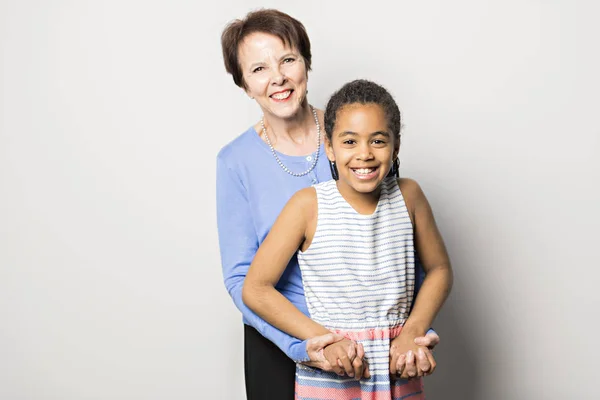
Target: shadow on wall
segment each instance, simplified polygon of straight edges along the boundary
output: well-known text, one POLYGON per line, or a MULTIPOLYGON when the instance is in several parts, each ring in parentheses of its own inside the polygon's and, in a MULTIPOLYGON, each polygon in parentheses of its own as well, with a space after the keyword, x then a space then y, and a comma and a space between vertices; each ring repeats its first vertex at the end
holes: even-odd
POLYGON ((452 294, 434 322, 434 327, 440 335, 441 340, 440 344, 435 350, 434 355, 437 362, 437 367, 435 372, 432 376, 425 378, 425 389, 426 397, 430 400, 442 399, 447 400, 480 400, 477 393, 481 393, 479 386, 481 381, 479 375, 480 367, 474 344, 470 344, 467 329, 469 325, 466 318, 461 316, 460 308, 455 305, 456 299, 452 294))

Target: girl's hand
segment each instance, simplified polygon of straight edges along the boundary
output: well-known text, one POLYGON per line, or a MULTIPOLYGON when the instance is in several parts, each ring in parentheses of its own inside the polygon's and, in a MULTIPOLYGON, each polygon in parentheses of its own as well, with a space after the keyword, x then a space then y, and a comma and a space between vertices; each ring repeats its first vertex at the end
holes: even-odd
POLYGON ((431 374, 435 370, 436 364, 432 354, 427 347, 417 346, 415 343, 415 335, 407 331, 403 330, 399 336, 392 340, 390 347, 390 375, 408 379, 431 374))
POLYGON ((370 374, 368 370, 368 365, 364 357, 364 350, 363 346, 345 338, 342 340, 327 346, 323 350, 323 354, 328 363, 331 365, 333 371, 340 376, 348 375, 349 377, 353 377, 358 380, 362 378, 362 377, 369 378, 370 374))

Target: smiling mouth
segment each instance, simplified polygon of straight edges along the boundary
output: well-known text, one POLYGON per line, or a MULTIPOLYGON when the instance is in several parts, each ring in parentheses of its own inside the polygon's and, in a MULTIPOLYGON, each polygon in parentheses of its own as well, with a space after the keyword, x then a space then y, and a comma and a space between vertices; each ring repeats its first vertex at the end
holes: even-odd
POLYGON ((279 101, 288 99, 291 95, 293 91, 292 89, 281 92, 275 93, 270 96, 272 99, 277 100, 279 101))
POLYGON ((350 168, 355 176, 360 179, 366 180, 375 178, 378 174, 378 171, 379 167, 374 167, 372 168, 350 168))

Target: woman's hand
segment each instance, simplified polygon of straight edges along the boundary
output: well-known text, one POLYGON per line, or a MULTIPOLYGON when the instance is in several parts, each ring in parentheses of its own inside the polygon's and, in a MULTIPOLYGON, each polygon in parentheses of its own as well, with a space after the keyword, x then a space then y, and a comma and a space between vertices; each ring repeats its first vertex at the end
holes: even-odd
POLYGON ((430 332, 429 332, 424 336, 415 338, 414 341, 417 345, 426 347, 430 350, 432 350, 439 344, 440 340, 440 338, 438 334, 433 331, 430 332))
POLYGON ((327 346, 342 340, 344 337, 340 335, 332 333, 312 338, 307 341, 307 351, 310 361, 304 362, 302 364, 329 372, 333 371, 331 365, 323 355, 323 349, 327 346))

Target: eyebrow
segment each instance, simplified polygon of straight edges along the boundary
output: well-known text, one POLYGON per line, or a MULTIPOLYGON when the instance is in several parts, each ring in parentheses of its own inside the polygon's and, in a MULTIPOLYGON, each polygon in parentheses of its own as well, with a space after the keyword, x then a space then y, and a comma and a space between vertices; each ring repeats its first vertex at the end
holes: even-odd
MULTIPOLYGON (((338 133, 338 137, 352 136, 356 136, 359 135, 355 132, 351 131, 344 131, 339 134, 338 133)), ((389 138, 390 136, 391 135, 387 132, 385 131, 377 131, 370 134, 371 137, 381 135, 389 138)))

